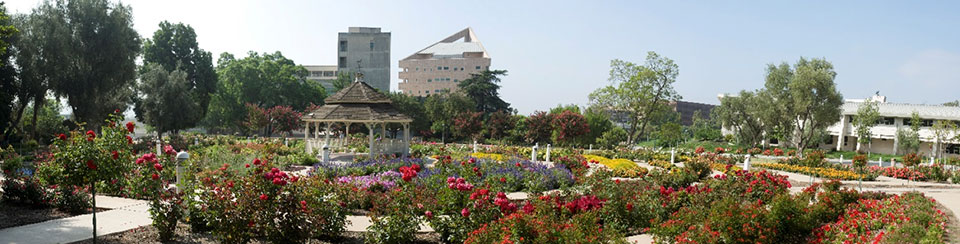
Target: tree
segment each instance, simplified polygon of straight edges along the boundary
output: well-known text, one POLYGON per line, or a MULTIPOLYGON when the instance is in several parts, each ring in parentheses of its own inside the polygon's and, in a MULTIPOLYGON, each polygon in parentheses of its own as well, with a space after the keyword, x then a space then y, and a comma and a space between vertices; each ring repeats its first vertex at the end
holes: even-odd
MULTIPOLYGON (((11 123, 13 106, 13 102, 18 90, 16 75, 16 71, 10 61, 12 56, 13 51, 11 47, 18 32, 17 28, 13 24, 11 18, 7 15, 4 3, 0 3, 0 133, 4 133, 8 127, 15 127, 17 123, 11 123)), ((1 137, 0 142, 5 141, 1 137)))
POLYGON ((947 106, 956 107, 960 106, 960 100, 954 100, 956 101, 947 102, 942 104, 943 106, 947 106))
POLYGON ((201 106, 194 96, 190 95, 191 85, 186 72, 176 69, 171 72, 167 71, 164 67, 156 63, 147 63, 144 68, 144 72, 137 89, 140 94, 138 105, 140 109, 139 117, 145 123, 154 127, 159 138, 167 131, 177 131, 192 127, 202 116, 201 106))
POLYGON ((610 119, 608 114, 596 107, 588 107, 583 114, 589 127, 589 132, 581 136, 581 145, 593 144, 594 143, 599 143, 597 140, 603 136, 608 131, 615 127, 610 119))
MULTIPOLYGON (((209 103, 211 94, 215 93, 217 82, 217 75, 214 70, 211 53, 199 48, 196 39, 197 35, 192 27, 181 23, 174 24, 164 21, 159 24, 159 29, 153 34, 153 38, 145 40, 143 47, 143 60, 144 64, 156 63, 168 72, 179 70, 186 73, 187 92, 180 96, 188 95, 199 104, 200 112, 200 117, 190 118, 182 118, 183 122, 188 127, 194 127, 205 116, 207 107, 209 103)), ((135 110, 139 112, 143 109, 138 102, 135 110)))
POLYGON ((529 143, 549 143, 554 129, 553 116, 542 111, 535 112, 525 119, 526 132, 524 138, 529 143))
POLYGON ((401 113, 410 117, 413 121, 410 125, 410 131, 417 132, 429 130, 430 125, 430 121, 428 120, 424 104, 420 100, 419 98, 399 92, 396 92, 388 94, 392 102, 392 105, 401 113))
POLYGON ((262 130, 270 124, 269 116, 266 110, 254 104, 248 103, 244 105, 246 111, 246 115, 242 123, 246 132, 251 133, 255 133, 262 130))
POLYGON ((674 90, 673 85, 678 75, 678 67, 671 59, 660 56, 654 52, 648 52, 645 65, 637 65, 626 61, 616 60, 611 61, 610 80, 613 84, 597 89, 589 95, 591 103, 604 108, 627 114, 628 128, 628 143, 632 143, 639 137, 643 137, 650 120, 651 115, 667 106, 666 102, 681 99, 680 95, 674 90))
POLYGON ((623 128, 619 127, 613 127, 613 128, 603 133, 601 137, 597 139, 597 143, 604 148, 612 149, 621 143, 627 140, 627 132, 623 128))
POLYGON ((554 129, 551 138, 554 142, 562 146, 568 146, 577 142, 578 139, 584 134, 589 133, 590 129, 586 119, 579 113, 570 110, 566 110, 557 114, 550 114, 553 118, 553 125, 554 129))
POLYGON ((483 116, 483 112, 470 112, 468 111, 457 114, 453 119, 452 123, 455 130, 453 131, 456 136, 463 138, 478 139, 483 136, 481 132, 483 128, 482 126, 483 116))
POLYGON ((497 140, 501 139, 508 134, 509 131, 513 129, 516 124, 515 118, 511 114, 501 110, 490 114, 484 124, 485 128, 491 139, 497 140))
POLYGON ((39 24, 32 29, 47 39, 40 43, 35 58, 43 61, 42 74, 56 95, 66 98, 76 120, 86 123, 87 128, 96 128, 114 109, 125 109, 133 92, 132 90, 136 76, 136 60, 141 50, 141 39, 133 27, 131 8, 121 4, 113 4, 106 0, 78 0, 69 2, 59 1, 45 1, 31 13, 30 18, 39 24))
POLYGON ((276 106, 271 108, 266 111, 270 122, 271 133, 283 133, 285 132, 290 133, 291 131, 299 129, 300 124, 301 113, 293 110, 291 106, 276 106))
POLYGON ((475 103, 464 95, 457 93, 444 93, 427 97, 424 103, 426 114, 431 123, 431 129, 434 133, 439 132, 441 135, 441 141, 445 142, 446 137, 449 127, 453 125, 452 119, 457 115, 464 112, 472 111, 475 107, 475 103))
POLYGON ((760 110, 758 107, 766 105, 758 98, 754 92, 742 91, 736 96, 726 96, 721 98, 721 105, 715 109, 719 119, 724 127, 730 128, 734 131, 738 142, 743 145, 756 146, 761 143, 763 139, 764 127, 760 117, 760 110))
POLYGON ((499 89, 501 85, 497 84, 501 81, 500 76, 505 76, 508 71, 502 70, 485 70, 478 73, 472 73, 471 77, 460 82, 458 86, 461 92, 474 102, 476 106, 476 111, 486 113, 492 113, 500 110, 511 111, 510 104, 502 100, 499 96, 499 89))
POLYGON ((914 111, 912 114, 910 122, 910 129, 898 128, 896 133, 898 153, 902 152, 911 153, 915 153, 918 151, 920 143, 919 132, 921 120, 918 112, 914 111))
POLYGON ((657 135, 657 144, 662 147, 675 146, 682 142, 683 142, 683 133, 681 124, 671 122, 661 125, 657 135))
POLYGON ((790 131, 790 137, 800 152, 807 147, 820 141, 815 139, 822 130, 835 123, 840 119, 841 106, 843 102, 843 97, 836 89, 834 80, 836 74, 831 63, 823 59, 810 59, 802 58, 792 67, 785 62, 779 65, 770 64, 767 68, 765 87, 771 99, 767 104, 774 104, 781 114, 775 117, 785 118, 792 123, 790 131))
POLYGON ((354 81, 354 77, 352 73, 348 72, 340 72, 338 73, 337 74, 337 79, 331 81, 332 88, 334 88, 328 93, 335 93, 350 85, 354 81))
POLYGON ((720 129, 720 125, 717 123, 718 117, 716 113, 711 113, 706 116, 702 116, 701 110, 694 111, 693 119, 691 127, 692 135, 695 140, 704 141, 712 141, 719 140, 722 136, 720 129))
POLYGON ((217 68, 219 78, 216 93, 212 96, 204 124, 209 128, 241 129, 246 111, 243 104, 250 103, 257 107, 291 106, 295 110, 301 111, 311 104, 321 104, 326 96, 325 90, 319 83, 306 79, 308 72, 305 68, 284 57, 280 52, 262 55, 255 52, 250 52, 248 57, 241 59, 235 59, 233 55, 226 53, 221 54, 217 68))
POLYGON ((956 124, 951 121, 941 120, 937 120, 932 127, 934 143, 934 148, 933 157, 938 158, 943 158, 944 147, 950 140, 954 139, 954 135, 958 129, 956 124))
POLYGON ((870 130, 876 123, 879 118, 878 106, 876 102, 871 101, 867 101, 860 104, 856 115, 853 120, 853 124, 855 128, 855 131, 858 137, 858 152, 860 146, 865 143, 870 145, 868 152, 872 150, 872 134, 870 130))

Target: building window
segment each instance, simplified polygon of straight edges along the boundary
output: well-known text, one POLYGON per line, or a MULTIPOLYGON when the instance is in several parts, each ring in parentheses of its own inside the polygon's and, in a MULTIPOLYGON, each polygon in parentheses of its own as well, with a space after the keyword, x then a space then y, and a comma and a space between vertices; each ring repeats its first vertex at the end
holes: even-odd
POLYGON ((424 92, 427 94, 428 94, 431 92, 428 90, 424 92))
POLYGON ((323 76, 335 76, 334 71, 323 71, 323 76))
POLYGON ((476 66, 476 70, 480 70, 481 68, 481 66, 476 66))
POLYGON ((373 51, 374 49, 374 42, 370 42, 369 44, 370 48, 370 51, 373 51))
POLYGON ((825 136, 824 139, 823 144, 828 145, 832 145, 832 144, 835 139, 833 136, 825 136))
POLYGON ((417 68, 415 68, 416 71, 420 71, 419 70, 418 66, 417 68))
POLYGON ((947 144, 945 147, 945 153, 950 154, 960 154, 960 144, 947 144))
POLYGON ((894 124, 895 119, 892 117, 883 117, 877 120, 877 125, 894 125, 895 123, 894 124))
POLYGON ((454 82, 457 83, 460 81, 458 79, 454 79, 454 82))
POLYGON ((348 51, 347 50, 347 41, 340 41, 339 45, 341 53, 342 52, 348 51))
POLYGON ((449 67, 444 67, 444 70, 449 70, 449 67))
POLYGON ((438 65, 437 70, 442 70, 442 68, 443 67, 439 66, 438 65))
POLYGON ((934 123, 934 120, 922 120, 921 122, 921 126, 924 127, 932 127, 934 123))
POLYGON ((428 79, 427 82, 432 82, 432 79, 428 79))
POLYGON ((439 92, 439 89, 435 89, 434 92, 437 93, 439 92))
MULTIPOLYGON (((346 68, 347 63, 346 58, 347 57, 339 57, 338 63, 338 67, 341 68, 346 68)), ((341 42, 344 43, 346 42, 341 42)))

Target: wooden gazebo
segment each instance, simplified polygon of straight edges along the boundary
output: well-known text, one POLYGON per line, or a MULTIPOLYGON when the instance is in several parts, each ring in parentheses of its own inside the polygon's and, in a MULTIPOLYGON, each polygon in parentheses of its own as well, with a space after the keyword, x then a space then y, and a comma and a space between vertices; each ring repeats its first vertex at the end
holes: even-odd
POLYGON ((341 123, 345 126, 347 135, 349 135, 349 126, 355 123, 364 124, 369 131, 369 140, 370 156, 386 153, 401 153, 405 155, 409 155, 409 143, 410 139, 409 126, 412 121, 410 117, 401 113, 392 106, 390 98, 386 95, 379 92, 361 80, 359 74, 357 80, 324 100, 325 104, 320 108, 310 112, 301 118, 305 125, 305 133, 306 149, 308 153, 319 152, 323 146, 335 147, 343 145, 332 145, 330 139, 331 127, 337 123, 341 123), (389 122, 403 125, 403 136, 402 140, 384 138, 376 141, 373 133, 378 125, 381 129, 381 134, 386 136, 386 126, 389 122), (324 139, 320 140, 320 128, 324 128, 324 139))

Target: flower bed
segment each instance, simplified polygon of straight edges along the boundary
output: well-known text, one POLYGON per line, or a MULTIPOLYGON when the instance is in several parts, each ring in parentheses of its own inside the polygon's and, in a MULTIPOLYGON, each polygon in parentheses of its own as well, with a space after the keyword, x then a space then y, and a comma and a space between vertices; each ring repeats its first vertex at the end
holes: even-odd
POLYGON ((584 157, 591 162, 598 163, 605 166, 613 171, 613 176, 620 177, 642 177, 649 173, 647 169, 639 166, 634 162, 630 160, 626 159, 610 159, 602 156, 592 155, 584 155, 584 157))
POLYGON ((937 209, 935 201, 927 198, 918 193, 907 193, 901 196, 895 195, 885 199, 861 199, 855 204, 848 207, 838 221, 822 226, 814 232, 816 239, 813 243, 838 243, 842 242, 873 243, 942 243, 946 230, 947 217, 941 210, 937 209))
POLYGON ((647 162, 649 165, 666 169, 671 169, 676 166, 667 161, 663 160, 651 160, 647 162))
POLYGON ((480 159, 489 159, 494 161, 501 162, 506 161, 507 157, 506 158, 503 154, 491 153, 484 153, 479 152, 475 153, 471 153, 470 156, 473 157, 480 159))
POLYGON ((754 166, 764 168, 776 170, 781 170, 789 172, 798 173, 830 179, 847 180, 856 180, 861 179, 867 181, 871 181, 875 179, 877 175, 869 174, 861 174, 848 170, 844 170, 820 167, 813 167, 775 163, 754 163, 754 166))

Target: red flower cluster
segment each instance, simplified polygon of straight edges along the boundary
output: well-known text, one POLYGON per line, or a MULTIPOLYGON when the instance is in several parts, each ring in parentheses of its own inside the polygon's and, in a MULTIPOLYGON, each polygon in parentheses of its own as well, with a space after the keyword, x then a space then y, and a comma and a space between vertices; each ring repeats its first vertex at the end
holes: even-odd
POLYGON ((696 155, 697 154, 701 154, 705 152, 705 150, 702 146, 698 146, 695 150, 696 155))
POLYGON ((128 135, 124 136, 126 137, 128 144, 133 144, 133 141, 132 137, 131 137, 128 135))
POLYGON ((66 140, 67 138, 67 136, 65 134, 61 133, 60 133, 58 137, 61 140, 66 140))
POLYGON ((408 182, 414 178, 421 169, 419 165, 415 164, 408 167, 409 166, 403 166, 398 169, 398 171, 402 174, 401 179, 407 182, 408 182))
POLYGON ((97 166, 94 162, 93 160, 88 160, 86 161, 86 165, 89 169, 93 170, 97 170, 97 166))
POLYGON ((163 149, 164 154, 170 155, 174 155, 178 152, 170 145, 165 145, 163 149))
POLYGON ((264 173, 264 177, 269 181, 271 181, 275 185, 283 186, 287 184, 287 180, 290 179, 289 174, 288 176, 285 172, 281 171, 277 168, 271 168, 270 172, 264 173))
POLYGON ((565 201, 561 198, 557 197, 543 196, 540 199, 544 201, 550 201, 551 199, 554 201, 556 210, 561 211, 565 209, 574 214, 602 208, 604 203, 606 200, 598 198, 594 195, 585 195, 570 201, 565 201))
POLYGON ((135 124, 131 121, 132 122, 127 122, 126 124, 126 128, 128 132, 133 133, 135 128, 135 124))
POLYGON ((784 151, 783 150, 779 148, 775 148, 773 151, 773 154, 776 156, 782 156, 784 155, 784 151))
POLYGON ((154 153, 149 153, 143 155, 135 161, 136 164, 151 163, 156 163, 159 161, 154 153))
POLYGON ((716 147, 715 149, 715 153, 720 154, 724 153, 725 151, 726 150, 722 147, 716 147))
POLYGON ((111 151, 112 157, 112 159, 117 160, 119 158, 119 154, 118 152, 114 150, 115 151, 111 151))
POLYGON ((94 131, 90 130, 89 129, 86 133, 87 137, 87 141, 93 141, 96 137, 96 135, 94 131))
POLYGON ((472 190, 474 186, 466 182, 464 178, 460 178, 448 177, 446 181, 449 189, 457 190, 462 191, 470 191, 472 190))
POLYGON ((507 215, 515 211, 516 211, 517 207, 515 203, 510 202, 509 200, 503 192, 498 192, 495 199, 494 200, 494 204, 500 207, 501 212, 505 215, 507 215))

